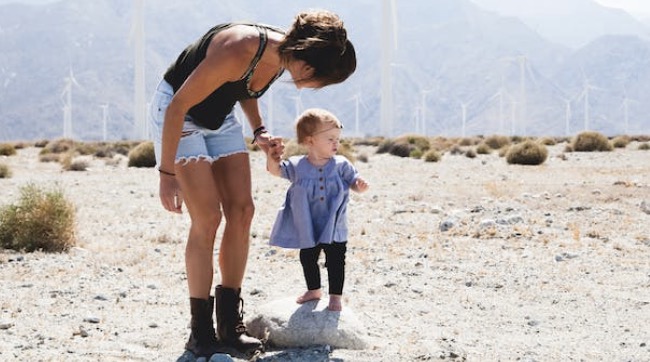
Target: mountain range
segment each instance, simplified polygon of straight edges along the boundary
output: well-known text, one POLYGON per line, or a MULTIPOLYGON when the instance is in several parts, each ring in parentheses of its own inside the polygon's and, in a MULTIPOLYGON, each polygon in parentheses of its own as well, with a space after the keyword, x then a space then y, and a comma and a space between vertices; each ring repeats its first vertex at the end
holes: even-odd
MULTIPOLYGON (((297 12, 310 8, 326 8, 342 16, 358 55, 358 69, 348 81, 319 90, 296 90, 286 74, 260 102, 262 112, 274 133, 291 138, 296 113, 308 107, 326 107, 343 119, 347 136, 380 136, 382 47, 394 46, 391 68, 394 110, 387 136, 414 132, 446 136, 493 134, 562 136, 588 129, 608 134, 650 134, 650 103, 646 101, 650 90, 650 45, 648 27, 624 12, 603 7, 591 0, 546 0, 544 11, 530 12, 526 6, 497 7, 496 0, 394 0, 395 41, 382 37, 382 2, 371 0, 336 2, 325 5, 317 1, 188 0, 184 1, 157 0, 145 2, 145 93, 148 100, 166 67, 182 49, 216 23, 235 20, 257 21, 288 28, 297 12)), ((0 140, 31 140, 63 136, 65 111, 72 123, 71 136, 81 140, 109 140, 143 138, 134 121, 134 61, 133 0, 62 0, 40 4, 0 3, 0 140)))

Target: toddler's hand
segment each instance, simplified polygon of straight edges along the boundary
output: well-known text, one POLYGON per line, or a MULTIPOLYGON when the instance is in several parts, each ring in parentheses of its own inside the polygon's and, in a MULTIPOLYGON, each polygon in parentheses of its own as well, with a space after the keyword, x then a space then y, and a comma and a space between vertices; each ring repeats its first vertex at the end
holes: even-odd
POLYGON ((369 185, 365 180, 361 178, 357 178, 357 179, 355 182, 354 187, 357 192, 364 192, 368 190, 369 186, 369 185))

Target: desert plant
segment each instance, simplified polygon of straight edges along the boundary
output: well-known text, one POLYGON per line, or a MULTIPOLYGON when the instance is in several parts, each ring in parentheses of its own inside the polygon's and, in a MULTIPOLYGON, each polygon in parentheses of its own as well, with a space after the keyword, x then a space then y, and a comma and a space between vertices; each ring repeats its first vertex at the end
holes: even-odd
POLYGON ((577 135, 573 141, 572 148, 574 151, 579 152, 607 151, 611 151, 613 148, 607 137, 597 132, 591 131, 586 131, 577 135))
POLYGON ((506 155, 506 160, 508 164, 533 165, 538 165, 543 163, 547 159, 548 153, 546 146, 544 144, 530 140, 527 140, 511 146, 506 155))
POLYGON ((505 146, 510 144, 510 140, 507 136, 499 135, 494 135, 487 137, 484 142, 486 144, 491 148, 495 150, 501 149, 505 146))
POLYGON ((9 143, 0 143, 0 156, 12 156, 16 154, 16 149, 14 145, 9 143))
POLYGON ((493 149, 484 142, 482 142, 477 146, 476 151, 477 153, 485 155, 486 154, 490 154, 492 150, 493 149))
POLYGON ((422 158, 423 154, 422 150, 418 149, 413 149, 415 150, 412 150, 409 156, 411 158, 418 159, 422 158))
POLYGON ((12 173, 10 169, 7 165, 3 164, 0 164, 0 179, 6 178, 10 178, 12 175, 12 173))
POLYGON ((641 143, 638 147, 639 150, 650 150, 650 143, 646 143, 648 142, 644 143, 641 143))
POLYGON ((441 158, 440 154, 434 149, 430 149, 430 150, 426 152, 423 156, 425 162, 438 162, 441 158))
POLYGON ((556 144, 557 142, 555 138, 549 137, 543 137, 539 139, 538 142, 547 146, 552 146, 556 144))
POLYGON ((628 136, 616 136, 611 142, 612 146, 615 148, 625 148, 631 141, 630 137, 628 136))
POLYGON ((20 188, 20 198, 17 204, 4 206, 0 211, 0 246, 3 248, 29 252, 39 250, 50 252, 61 252, 66 251, 76 243, 75 236, 75 210, 73 205, 66 200, 61 190, 44 190, 32 184, 20 188))
POLYGON ((465 156, 468 158, 476 158, 477 154, 475 150, 472 147, 465 152, 465 156))
POLYGON ((149 141, 144 141, 132 149, 128 154, 128 167, 137 167, 141 168, 154 167, 156 164, 153 142, 149 141))

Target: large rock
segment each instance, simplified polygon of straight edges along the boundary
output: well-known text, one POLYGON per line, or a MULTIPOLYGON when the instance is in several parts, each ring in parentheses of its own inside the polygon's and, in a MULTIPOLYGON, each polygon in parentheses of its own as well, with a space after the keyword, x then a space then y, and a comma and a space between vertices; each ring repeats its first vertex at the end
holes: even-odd
POLYGON ((368 345, 364 340, 365 330, 350 308, 344 306, 343 311, 339 312, 334 312, 327 310, 327 299, 307 302, 301 305, 296 303, 294 299, 282 299, 257 307, 258 315, 247 323, 248 333, 262 340, 268 332, 268 341, 273 345, 280 347, 304 347, 314 345, 329 345, 334 348, 351 349, 364 349, 368 345))

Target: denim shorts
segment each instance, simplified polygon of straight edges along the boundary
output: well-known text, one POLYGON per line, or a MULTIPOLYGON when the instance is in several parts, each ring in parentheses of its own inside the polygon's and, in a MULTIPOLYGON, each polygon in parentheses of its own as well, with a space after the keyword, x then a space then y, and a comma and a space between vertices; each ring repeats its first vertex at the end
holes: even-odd
MULTIPOLYGON (((204 160, 212 163, 222 157, 226 157, 235 154, 248 152, 244 138, 242 125, 236 118, 233 110, 226 118, 221 127, 216 130, 211 130, 200 126, 194 123, 189 115, 186 116, 174 163, 184 163, 195 160, 204 160)), ((161 143, 165 112, 174 94, 172 86, 163 79, 157 87, 151 102, 148 116, 151 127, 157 165, 160 166, 161 150, 161 143)))

